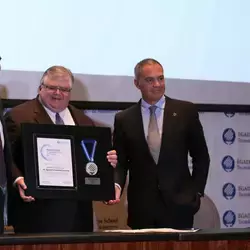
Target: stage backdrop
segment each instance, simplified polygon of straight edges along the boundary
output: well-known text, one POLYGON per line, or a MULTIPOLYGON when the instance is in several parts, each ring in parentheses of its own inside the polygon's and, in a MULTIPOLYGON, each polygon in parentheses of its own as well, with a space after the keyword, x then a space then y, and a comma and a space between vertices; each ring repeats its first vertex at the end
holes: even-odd
MULTIPOLYGON (((227 228, 231 227, 242 228, 250 226, 250 187, 249 182, 250 160, 249 152, 250 150, 250 129, 248 125, 250 122, 250 113, 200 113, 200 117, 203 127, 209 150, 211 161, 207 184, 205 192, 205 196, 202 200, 201 208, 195 216, 195 227, 204 228, 227 228)), ((99 202, 95 202, 94 205, 99 230, 106 229, 126 228, 127 208, 126 192, 124 192, 121 203, 110 207, 99 202)), ((113 127, 114 116, 117 111, 106 111, 90 110, 85 113, 91 117, 100 125, 113 127)), ((191 163, 190 165, 190 171, 192 171, 191 163)))
MULTIPOLYGON (((250 0, 239 1, 217 0, 202 1, 194 0, 181 0, 177 1, 165 0, 90 1, 78 0, 40 0, 36 1, 0 0, 1 11, 0 20, 1 25, 0 54, 2 58, 0 76, 0 96, 9 99, 30 99, 36 96, 42 72, 52 65, 62 65, 71 69, 76 79, 72 93, 72 100, 93 101, 134 102, 140 98, 140 92, 135 90, 133 82, 133 70, 136 63, 144 58, 152 57, 160 61, 164 67, 167 86, 166 92, 168 96, 197 103, 220 104, 249 104, 250 80, 249 60, 250 56, 249 14, 250 0), (158 18, 147 18, 156 15, 158 18)), ((206 113, 201 115, 211 157, 211 165, 205 198, 202 203, 201 211, 196 215, 196 225, 219 227, 248 227, 248 212, 246 211, 249 206, 247 179, 248 174, 248 127, 249 119, 247 115, 206 113), (203 215, 209 212, 213 218, 203 215), (206 221, 200 217, 210 219, 206 221)), ((125 197, 122 203, 116 207, 107 207, 102 204, 95 204, 100 227, 124 227, 126 214, 125 197)), ((93 111, 88 114, 107 125, 112 126, 114 113, 106 111, 99 112, 93 111)))

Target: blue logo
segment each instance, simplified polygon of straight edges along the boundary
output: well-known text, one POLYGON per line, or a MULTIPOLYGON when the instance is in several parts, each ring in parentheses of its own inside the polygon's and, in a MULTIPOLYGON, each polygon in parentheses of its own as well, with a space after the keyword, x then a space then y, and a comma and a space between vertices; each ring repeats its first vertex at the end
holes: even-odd
POLYGON ((40 151, 42 158, 43 158, 47 161, 51 161, 52 160, 51 151, 50 153, 51 145, 49 144, 45 144, 41 147, 40 151))
POLYGON ((226 172, 232 172, 234 170, 235 164, 235 160, 229 155, 228 155, 223 158, 221 163, 223 168, 226 172))
POLYGON ((235 114, 235 112, 225 112, 225 114, 224 112, 225 116, 230 118, 234 116, 235 114))
POLYGON ((232 128, 229 128, 225 129, 223 133, 222 138, 225 144, 230 145, 234 143, 236 136, 235 132, 232 128))
POLYGON ((222 189, 223 196, 228 200, 230 200, 234 198, 236 194, 236 190, 235 186, 231 183, 228 183, 224 184, 224 185, 222 189))
POLYGON ((227 227, 233 227, 233 225, 234 225, 236 221, 236 217, 235 213, 231 210, 227 210, 223 215, 223 224, 227 227))

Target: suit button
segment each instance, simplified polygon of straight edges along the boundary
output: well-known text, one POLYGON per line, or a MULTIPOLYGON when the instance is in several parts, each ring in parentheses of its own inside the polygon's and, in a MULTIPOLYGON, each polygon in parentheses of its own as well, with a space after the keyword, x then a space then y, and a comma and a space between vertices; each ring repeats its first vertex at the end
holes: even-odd
POLYGON ((161 190, 161 188, 159 184, 158 186, 158 190, 161 190))

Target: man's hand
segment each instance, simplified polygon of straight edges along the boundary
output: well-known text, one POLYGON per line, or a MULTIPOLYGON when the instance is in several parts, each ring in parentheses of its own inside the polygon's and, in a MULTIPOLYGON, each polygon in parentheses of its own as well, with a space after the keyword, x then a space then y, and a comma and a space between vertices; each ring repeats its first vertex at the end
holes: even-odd
POLYGON ((24 178, 20 178, 20 179, 15 182, 17 183, 15 183, 19 191, 20 196, 23 200, 25 202, 31 202, 35 200, 32 196, 27 196, 25 195, 25 191, 27 188, 27 187, 24 181, 24 178))
POLYGON ((121 192, 121 188, 116 185, 115 186, 115 200, 110 200, 104 203, 108 205, 113 205, 119 203, 120 201, 121 192))
POLYGON ((107 159, 111 165, 115 168, 117 164, 118 160, 117 161, 117 157, 118 159, 117 154, 115 150, 112 150, 108 152, 107 155, 107 159))

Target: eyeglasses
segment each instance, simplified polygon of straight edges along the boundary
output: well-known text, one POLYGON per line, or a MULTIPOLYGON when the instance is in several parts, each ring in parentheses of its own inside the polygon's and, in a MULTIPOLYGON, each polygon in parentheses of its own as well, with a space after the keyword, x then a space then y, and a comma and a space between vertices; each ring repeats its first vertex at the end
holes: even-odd
POLYGON ((55 91, 59 90, 60 92, 67 93, 71 92, 72 88, 69 88, 57 86, 47 85, 43 83, 42 86, 43 86, 47 89, 53 91, 55 91))

